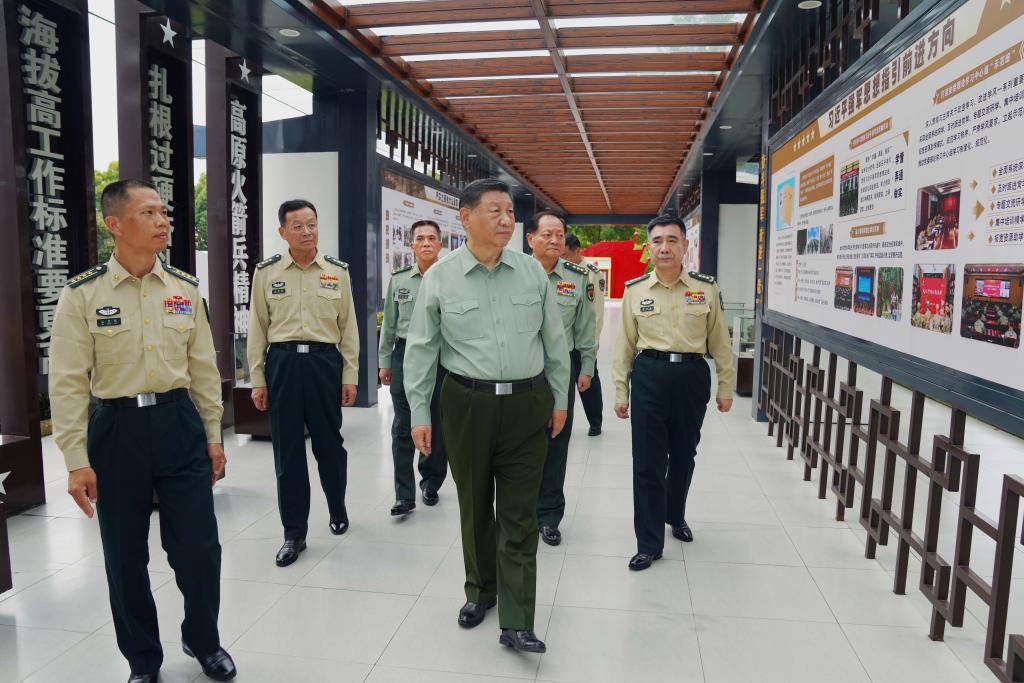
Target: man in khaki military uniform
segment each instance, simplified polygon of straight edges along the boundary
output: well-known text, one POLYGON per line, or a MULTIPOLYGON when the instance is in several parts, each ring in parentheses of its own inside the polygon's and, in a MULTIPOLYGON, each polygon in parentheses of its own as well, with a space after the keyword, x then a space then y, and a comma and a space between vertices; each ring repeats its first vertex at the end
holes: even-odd
POLYGON ((130 665, 132 683, 156 682, 163 655, 147 567, 149 558, 148 533, 154 493, 158 494, 161 540, 186 602, 181 638, 186 653, 198 658, 206 675, 219 681, 235 677, 235 664, 220 645, 218 627, 221 556, 211 487, 223 471, 226 461, 221 438, 221 391, 208 315, 195 277, 163 263, 157 255, 166 249, 170 227, 166 207, 150 182, 123 179, 107 186, 101 198, 104 221, 116 241, 113 258, 70 279, 60 297, 53 324, 49 384, 55 440, 64 455, 69 474, 67 491, 90 519, 96 504, 117 643, 130 665), (100 401, 90 416, 90 391, 100 401))
POLYGON ((537 513, 541 538, 547 545, 558 546, 563 538, 558 527, 564 516, 565 506, 564 485, 574 412, 575 394, 577 390, 583 395, 589 392, 596 361, 594 290, 590 284, 587 269, 559 258, 565 249, 565 224, 560 215, 550 211, 543 211, 536 214, 527 226, 527 240, 535 258, 546 271, 565 330, 566 339, 570 352, 570 378, 567 403, 568 409, 565 426, 559 434, 550 438, 537 505, 537 513))
MULTIPOLYGON (((595 330, 595 354, 599 350, 601 333, 603 328, 604 307, 607 288, 605 274, 592 262, 586 261, 580 251, 581 244, 577 236, 569 232, 565 239, 566 244, 563 258, 571 263, 584 266, 588 271, 589 283, 594 293, 594 304, 596 325, 595 330)), ((588 436, 597 436, 601 434, 603 422, 603 404, 602 387, 598 368, 595 363, 594 372, 589 390, 579 394, 589 425, 588 436)))
POLYGON ((710 393, 710 369, 703 355, 708 352, 715 360, 718 381, 717 406, 724 413, 732 406, 734 371, 731 344, 721 302, 721 294, 712 277, 681 269, 687 245, 681 221, 675 216, 659 216, 647 224, 648 251, 655 264, 655 271, 629 281, 622 301, 622 323, 612 363, 616 392, 615 413, 622 419, 631 418, 633 462, 634 525, 639 550, 629 562, 630 570, 644 570, 663 555, 664 524, 671 525, 673 536, 687 543, 694 539, 685 519, 686 498, 692 479, 696 449, 710 393), (631 387, 633 405, 630 413, 631 387))
POLYGON ((305 548, 310 502, 310 488, 303 432, 308 429, 330 515, 329 528, 335 535, 345 534, 349 525, 345 502, 347 475, 347 454, 340 431, 342 422, 341 407, 354 405, 357 391, 359 342, 348 265, 318 251, 318 228, 316 208, 306 200, 289 200, 279 206, 279 233, 288 245, 288 250, 259 262, 252 282, 247 350, 252 386, 252 400, 257 409, 269 412, 277 478, 279 507, 285 540, 275 559, 278 566, 291 565, 305 548))

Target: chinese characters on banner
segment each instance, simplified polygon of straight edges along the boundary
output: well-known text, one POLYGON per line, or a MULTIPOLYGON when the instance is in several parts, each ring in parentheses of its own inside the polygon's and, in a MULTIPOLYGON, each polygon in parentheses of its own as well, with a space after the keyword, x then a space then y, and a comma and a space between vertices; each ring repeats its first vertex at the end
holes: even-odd
POLYGON ((28 158, 29 216, 32 227, 32 256, 34 301, 36 313, 36 342, 39 364, 37 369, 40 374, 48 375, 48 357, 53 319, 59 295, 68 278, 67 225, 64 197, 65 155, 61 152, 62 102, 60 82, 61 68, 58 57, 59 43, 56 23, 24 5, 18 5, 18 16, 21 65, 26 112, 28 158))
POLYGON ((168 237, 167 249, 168 261, 174 235, 174 178, 172 164, 172 142, 173 138, 172 111, 173 97, 170 93, 167 68, 157 63, 151 63, 148 72, 149 133, 150 171, 152 181, 168 211, 168 217, 171 227, 168 237))
POLYGON ((249 281, 248 257, 247 249, 248 201, 244 190, 247 148, 247 132, 245 116, 246 106, 236 97, 232 95, 229 110, 230 138, 230 169, 232 244, 232 264, 234 331, 235 336, 246 336, 248 327, 249 281))

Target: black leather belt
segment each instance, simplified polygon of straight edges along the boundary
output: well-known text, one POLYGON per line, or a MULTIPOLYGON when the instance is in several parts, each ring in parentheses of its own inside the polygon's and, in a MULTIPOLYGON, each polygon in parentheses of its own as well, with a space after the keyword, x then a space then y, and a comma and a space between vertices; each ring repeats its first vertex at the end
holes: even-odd
POLYGON ((695 362, 703 358, 703 354, 699 353, 688 353, 664 352, 651 349, 643 349, 639 354, 660 360, 674 363, 691 362, 695 362))
POLYGON ((337 348, 337 345, 312 341, 289 341, 287 342, 275 342, 270 344, 270 348, 285 350, 300 353, 313 353, 326 352, 337 348))
POLYGON ((525 392, 548 383, 543 373, 531 379, 507 382, 501 382, 477 380, 469 378, 453 373, 449 373, 450 377, 457 382, 475 391, 493 395, 510 395, 525 392))
POLYGON ((167 392, 159 393, 146 393, 131 397, 116 398, 108 399, 99 399, 99 404, 103 406, 126 407, 147 407, 182 400, 189 397, 187 388, 179 388, 167 392))

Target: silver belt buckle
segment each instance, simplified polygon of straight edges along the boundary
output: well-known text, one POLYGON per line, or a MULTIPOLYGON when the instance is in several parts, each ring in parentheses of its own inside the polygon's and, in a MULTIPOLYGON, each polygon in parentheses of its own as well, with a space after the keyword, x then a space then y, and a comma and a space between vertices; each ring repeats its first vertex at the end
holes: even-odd
POLYGON ((504 395, 512 395, 512 383, 495 383, 495 395, 503 396, 504 395))
POLYGON ((296 353, 306 354, 310 352, 310 348, 309 344, 296 344, 296 353))
POLYGON ((157 405, 156 393, 144 393, 136 396, 136 402, 138 407, 149 407, 157 405))
POLYGON ((679 353, 669 353, 669 362, 677 363, 681 363, 683 360, 683 354, 679 353))

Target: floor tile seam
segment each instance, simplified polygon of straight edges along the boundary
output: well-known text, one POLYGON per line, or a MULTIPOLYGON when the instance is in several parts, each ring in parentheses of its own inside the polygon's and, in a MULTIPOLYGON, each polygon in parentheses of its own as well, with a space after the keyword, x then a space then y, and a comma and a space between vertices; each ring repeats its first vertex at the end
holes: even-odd
MULTIPOLYGON (((856 627, 862 627, 876 629, 901 630, 908 631, 916 628, 914 627, 909 627, 885 625, 880 625, 840 624, 843 633, 861 664, 866 669, 866 667, 861 657, 859 652, 854 646, 847 631, 847 626, 856 627)), ((949 652, 967 675, 971 679, 977 680, 976 678, 961 658, 960 658, 949 644, 944 641, 931 641, 930 638, 928 642, 939 643, 949 652)), ((921 634, 921 638, 927 638, 927 634, 921 634)), ((869 679, 873 681, 876 680, 868 674, 869 679)))
POLYGON ((20 681, 26 681, 55 662, 61 657, 93 635, 75 631, 68 631, 82 636, 67 647, 52 656, 48 659, 40 666, 28 672, 28 674, 21 678, 20 681))
POLYGON ((381 663, 381 660, 390 647, 395 638, 409 618, 409 617, 423 598, 422 596, 418 596, 412 601, 407 610, 400 623, 396 626, 379 652, 376 659, 372 664, 371 669, 381 663))

